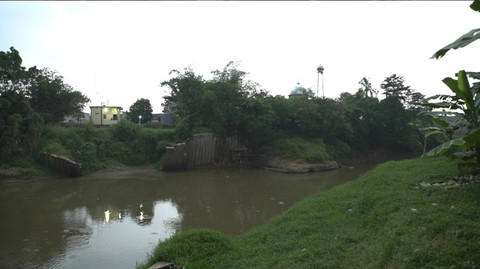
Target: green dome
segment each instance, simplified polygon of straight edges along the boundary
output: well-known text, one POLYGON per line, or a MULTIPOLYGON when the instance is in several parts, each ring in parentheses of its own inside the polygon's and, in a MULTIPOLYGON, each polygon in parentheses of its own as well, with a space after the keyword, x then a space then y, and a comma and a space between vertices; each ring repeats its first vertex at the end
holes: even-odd
POLYGON ((303 90, 304 93, 307 90, 302 86, 301 86, 299 82, 298 82, 292 90, 291 89, 290 95, 301 95, 303 90))

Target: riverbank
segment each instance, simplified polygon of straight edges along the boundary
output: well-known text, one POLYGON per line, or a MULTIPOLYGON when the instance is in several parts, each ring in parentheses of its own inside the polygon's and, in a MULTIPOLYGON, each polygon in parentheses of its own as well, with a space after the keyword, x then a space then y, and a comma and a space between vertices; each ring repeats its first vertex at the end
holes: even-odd
POLYGON ((443 158, 387 162, 368 172, 356 180, 323 192, 308 197, 265 225, 233 238, 215 231, 203 230, 194 230, 181 233, 159 245, 143 268, 147 268, 157 261, 168 261, 189 268, 373 268, 392 268, 405 267, 410 268, 433 267, 473 268, 480 263, 480 197, 480 183, 475 181, 460 182, 449 184, 436 184, 459 175, 456 163, 443 158))
POLYGON ((46 179, 58 178, 62 176, 52 170, 37 163, 30 163, 22 167, 17 166, 5 168, 0 168, 0 183, 22 183, 29 182, 46 179))

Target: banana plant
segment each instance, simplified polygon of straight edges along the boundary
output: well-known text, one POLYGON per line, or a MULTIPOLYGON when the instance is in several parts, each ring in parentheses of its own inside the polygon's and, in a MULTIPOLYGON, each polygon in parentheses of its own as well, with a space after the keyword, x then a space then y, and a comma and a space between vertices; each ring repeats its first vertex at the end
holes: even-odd
MULTIPOLYGON (((457 49, 462 48, 479 39, 480 39, 480 28, 476 28, 478 29, 473 29, 470 31, 466 33, 453 42, 437 51, 431 58, 438 59, 444 56, 448 51, 452 49, 456 50, 457 49)), ((470 8, 476 12, 480 12, 480 0, 475 0, 471 3, 470 8)))
POLYGON ((440 101, 432 103, 428 102, 422 105, 435 110, 423 113, 433 116, 432 120, 440 126, 427 131, 427 135, 432 135, 441 130, 448 136, 450 136, 450 140, 433 149, 426 153, 426 156, 434 156, 443 154, 450 151, 457 151, 452 155, 466 161, 465 165, 480 167, 480 124, 479 120, 480 110, 480 93, 478 83, 471 87, 467 76, 467 72, 460 70, 457 75, 458 79, 446 78, 442 81, 450 88, 454 95, 438 95, 429 99, 435 99, 440 101), (457 120, 450 122, 444 120, 438 117, 439 114, 444 114, 457 115, 457 120), (465 130, 463 135, 457 137, 453 137, 453 131, 463 129, 465 130))
POLYGON ((466 46, 480 38, 480 28, 476 28, 478 29, 473 29, 470 31, 466 33, 453 42, 437 51, 431 58, 434 59, 438 59, 444 56, 449 50, 454 49, 454 50, 465 47, 466 46))

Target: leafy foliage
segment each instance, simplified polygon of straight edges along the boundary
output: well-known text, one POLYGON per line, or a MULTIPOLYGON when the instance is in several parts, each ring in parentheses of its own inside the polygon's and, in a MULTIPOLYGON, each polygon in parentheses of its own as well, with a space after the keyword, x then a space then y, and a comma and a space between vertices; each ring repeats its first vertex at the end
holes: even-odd
POLYGON ((359 82, 360 85, 362 86, 358 91, 363 93, 365 97, 371 97, 373 98, 374 93, 375 95, 375 97, 378 93, 378 90, 374 88, 373 87, 370 82, 366 77, 363 77, 359 82))
POLYGON ((122 121, 116 125, 109 128, 96 128, 91 124, 78 127, 64 127, 56 125, 48 125, 38 144, 38 153, 45 151, 56 154, 67 156, 76 161, 82 163, 83 172, 87 172, 99 169, 110 163, 116 163, 126 165, 140 165, 151 164, 159 161, 165 152, 165 148, 173 143, 173 129, 168 129, 139 127, 132 122, 122 121))
POLYGON ((222 137, 237 135, 247 144, 251 151, 259 153, 274 145, 277 139, 298 136, 313 139, 319 138, 327 144, 328 151, 337 157, 348 153, 351 147, 364 151, 380 147, 402 151, 419 152, 421 147, 422 135, 418 130, 410 125, 416 121, 418 111, 417 102, 425 96, 404 85, 404 78, 396 75, 389 76, 381 86, 387 94, 387 99, 380 102, 376 96, 377 91, 365 77, 358 83, 362 86, 356 95, 346 94, 338 100, 327 98, 316 98, 313 94, 306 93, 307 98, 288 99, 282 96, 271 96, 259 89, 257 84, 246 79, 247 73, 237 69, 237 63, 231 62, 222 70, 212 71, 214 77, 210 80, 205 80, 186 67, 185 72, 172 71, 174 77, 161 84, 169 87, 171 91, 170 95, 164 97, 169 111, 176 114, 178 121, 176 132, 176 139, 187 138, 193 131, 200 130, 213 132, 222 137))
POLYGON ((327 151, 326 146, 321 139, 309 140, 304 139, 297 137, 295 138, 285 138, 276 140, 274 147, 276 152, 280 155, 286 158, 295 159, 300 159, 304 160, 308 163, 324 163, 329 160, 330 157, 327 151))
POLYGON ((35 67, 29 69, 28 73, 30 78, 29 83, 26 89, 26 94, 28 97, 31 105, 34 110, 39 113, 43 113, 52 115, 52 121, 57 122, 62 121, 65 116, 81 112, 90 100, 80 92, 75 90, 63 81, 63 77, 48 69, 39 70, 35 67))
POLYGON ((444 56, 449 50, 462 48, 466 46, 480 38, 480 28, 478 28, 470 31, 463 35, 459 38, 450 44, 444 47, 435 53, 431 58, 434 59, 432 58, 438 59, 444 56))
MULTIPOLYGON (((426 128, 427 136, 442 133, 448 136, 450 140, 428 152, 428 156, 443 154, 450 151, 457 151, 452 155, 467 161, 467 162, 461 165, 480 167, 480 124, 479 120, 480 112, 480 85, 478 82, 470 86, 468 75, 475 79, 479 79, 479 73, 473 72, 466 73, 463 69, 457 73, 457 80, 449 77, 442 81, 447 85, 454 95, 438 95, 428 99, 430 100, 439 100, 435 102, 425 102, 423 105, 432 109, 438 109, 435 111, 428 112, 437 126, 426 128), (447 113, 455 117, 453 121, 447 121, 437 117, 440 115, 447 115, 447 113), (452 135, 455 131, 461 132, 456 138, 452 135)), ((472 30, 455 41, 435 53, 432 58, 441 58, 451 49, 456 49, 464 47, 476 40, 480 37, 480 28, 472 30)), ((475 11, 480 11, 480 0, 474 0, 470 7, 475 11)))
POLYGON ((21 67, 22 59, 18 51, 14 47, 10 47, 10 51, 6 52, 0 51, 0 88, 2 91, 7 90, 21 90, 23 87, 23 80, 26 76, 25 67, 21 67))
POLYGON ((32 110, 27 99, 22 92, 18 92, 13 90, 7 90, 0 93, 0 161, 4 161, 15 156, 30 158, 32 155, 37 140, 41 135, 43 128, 43 121, 41 117, 32 110))
POLYGON ((150 103, 150 100, 142 98, 140 99, 139 99, 130 107, 130 111, 128 113, 128 119, 134 122, 140 121, 143 123, 147 123, 151 121, 153 117, 152 113, 153 111, 152 107, 150 103), (141 116, 141 120, 139 120, 139 116, 141 116))
POLYGON ((63 77, 47 69, 40 70, 35 67, 27 69, 22 66, 22 59, 19 53, 15 48, 11 47, 9 52, 0 51, 0 161, 15 157, 31 158, 38 140, 42 133, 45 121, 50 122, 62 120, 65 115, 80 112, 90 99, 63 82, 63 77))
POLYGON ((455 95, 438 95, 430 98, 440 102, 426 103, 423 105, 435 109, 442 109, 442 112, 436 111, 425 113, 432 116, 438 116, 440 113, 447 114, 446 109, 449 113, 457 116, 455 120, 451 123, 445 121, 437 117, 433 119, 442 129, 438 127, 430 129, 429 135, 437 134, 441 130, 452 138, 450 140, 428 152, 426 156, 433 156, 441 154, 454 150, 462 150, 453 154, 455 156, 467 160, 471 163, 476 158, 477 165, 480 165, 480 124, 479 120, 480 110, 480 92, 478 86, 471 87, 466 72, 462 70, 457 75, 458 79, 446 78, 443 81, 455 95), (455 130, 461 129, 465 129, 465 135, 458 137, 452 137, 451 133, 455 130), (461 111, 460 113, 454 111, 461 111))
MULTIPOLYGON (((478 29, 473 29, 468 32, 460 37, 458 39, 437 51, 431 58, 432 59, 438 59, 443 57, 448 51, 452 49, 456 50, 457 49, 462 48, 470 44, 480 38, 480 28, 476 28, 478 29)), ((470 6, 471 9, 477 12, 480 12, 480 0, 474 0, 470 6)))
POLYGON ((399 99, 406 108, 409 109, 417 110, 421 107, 420 104, 422 100, 426 97, 421 93, 417 92, 409 86, 405 85, 405 81, 404 77, 393 74, 385 79, 380 86, 384 91, 384 93, 388 99, 388 97, 393 97, 399 99))

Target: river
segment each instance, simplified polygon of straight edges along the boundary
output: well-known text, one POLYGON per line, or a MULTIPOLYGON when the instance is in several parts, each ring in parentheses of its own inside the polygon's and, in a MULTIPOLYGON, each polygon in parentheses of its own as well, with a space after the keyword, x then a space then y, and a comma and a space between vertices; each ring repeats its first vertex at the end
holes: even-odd
POLYGON ((237 235, 262 224, 285 211, 293 204, 316 192, 325 190, 354 179, 364 172, 372 168, 375 164, 364 164, 358 166, 325 172, 304 174, 285 174, 253 169, 223 169, 201 170, 167 173, 147 168, 135 168, 123 171, 97 173, 84 177, 42 180, 25 183, 5 183, 0 185, 0 268, 134 268, 137 263, 143 262, 159 241, 164 240, 179 231, 194 228, 211 228, 230 235, 237 235))

